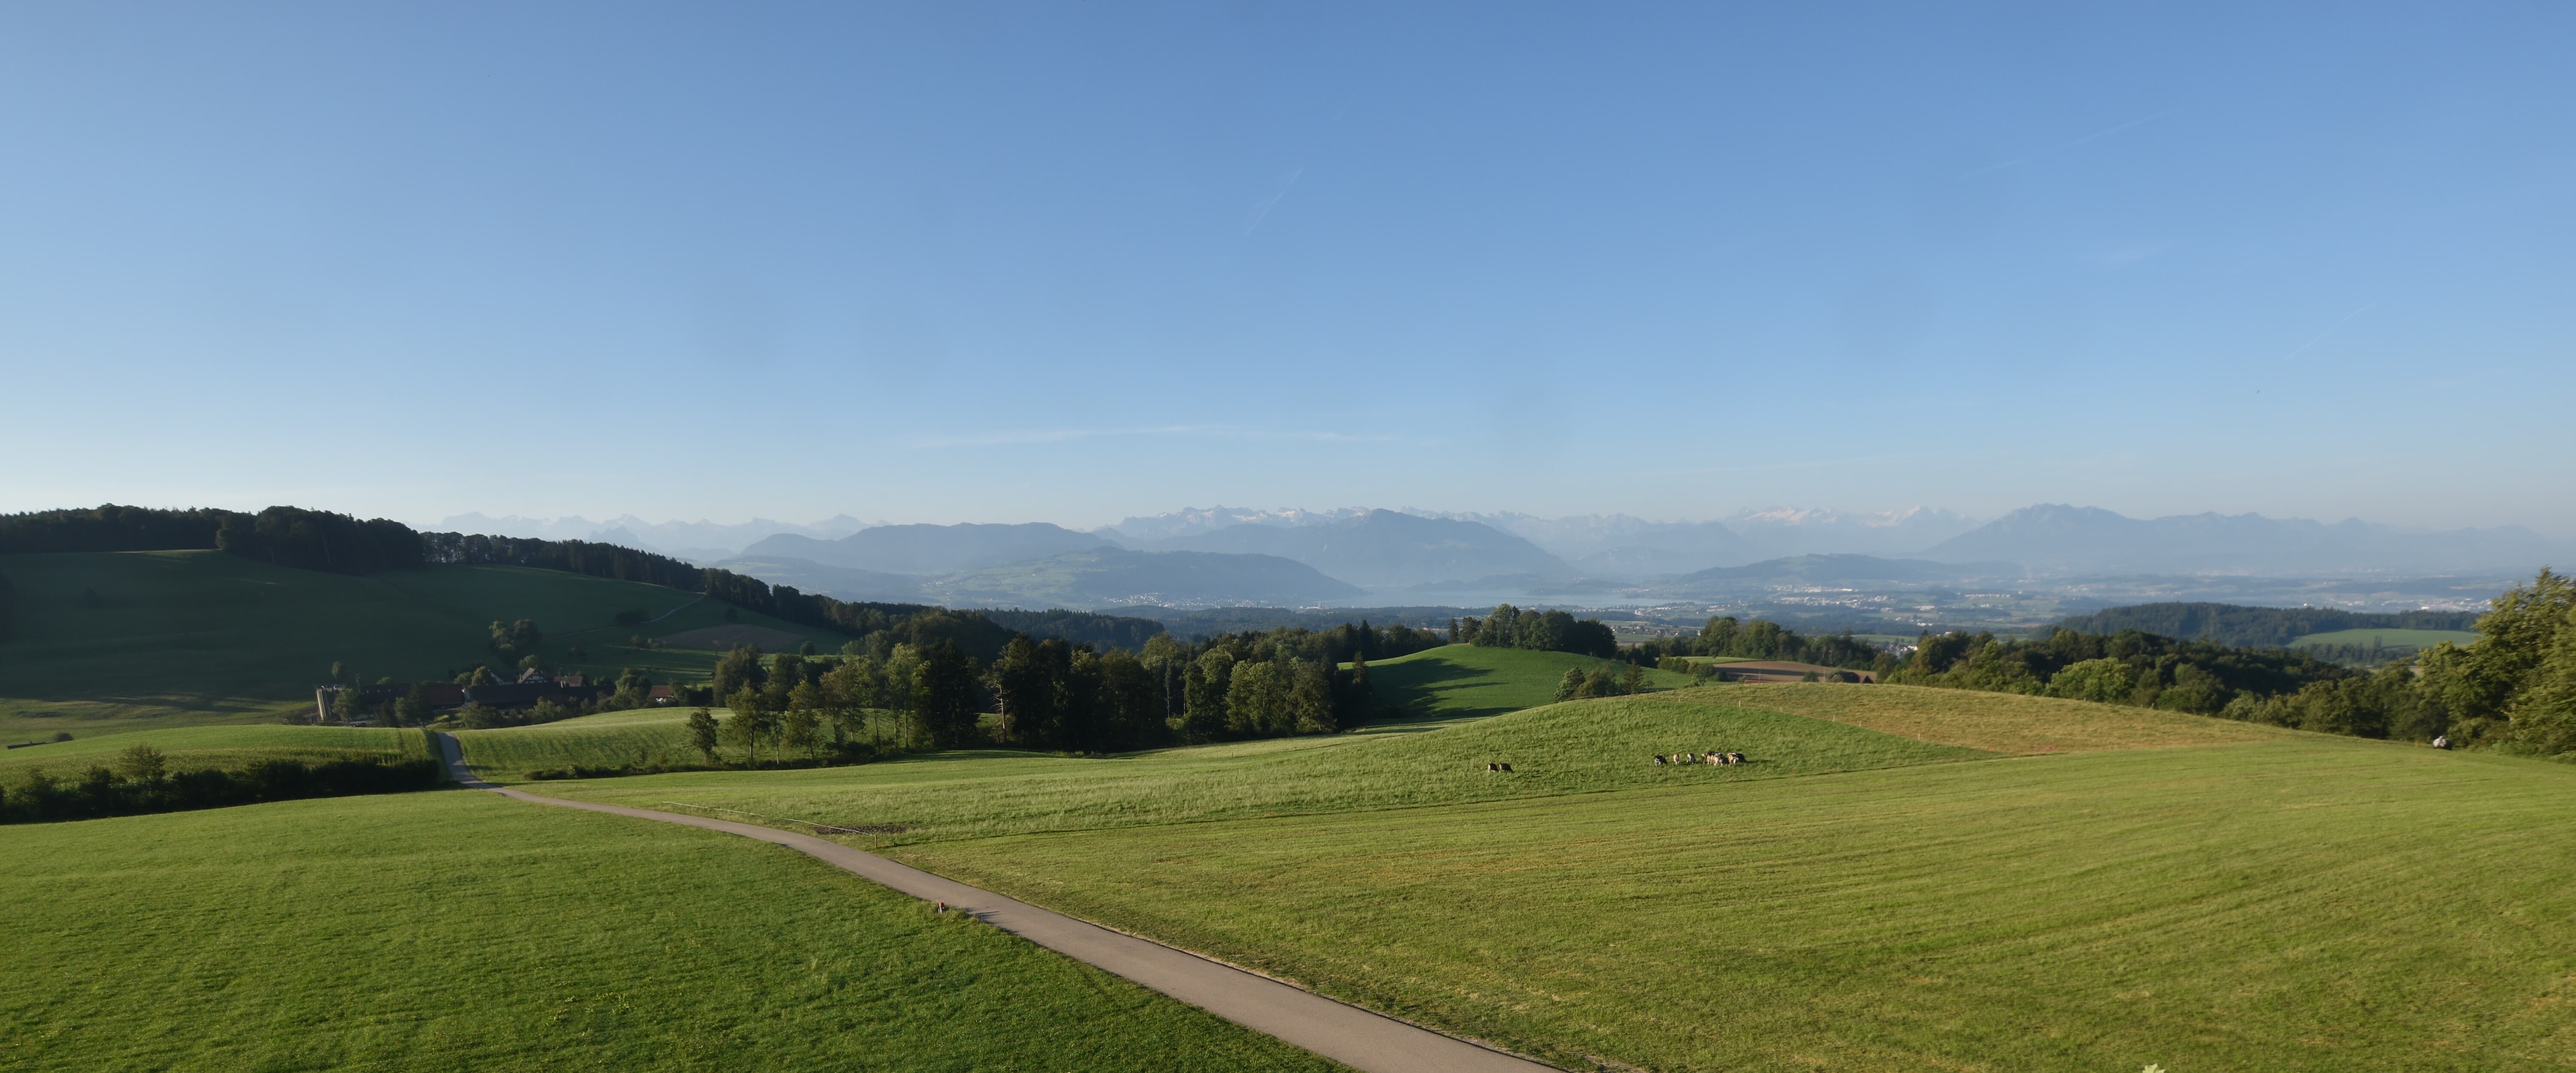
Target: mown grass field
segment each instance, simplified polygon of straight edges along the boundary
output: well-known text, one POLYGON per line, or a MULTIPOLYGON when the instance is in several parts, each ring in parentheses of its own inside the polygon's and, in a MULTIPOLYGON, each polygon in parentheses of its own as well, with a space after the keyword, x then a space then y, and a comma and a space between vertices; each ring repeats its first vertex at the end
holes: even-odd
POLYGON ((2170 1071, 2567 1070, 2576 1060, 2576 842, 2576 767, 2342 739, 2303 737, 2268 742, 2102 752, 1685 785, 1636 792, 911 844, 892 851, 911 863, 1285 977, 1350 1000, 1584 1068, 1595 1057, 1652 1070, 2135 1070, 2153 1062, 2170 1071))
POLYGON ((2470 631, 2395 629, 2353 629, 2304 635, 2292 640, 2290 648, 2320 645, 2380 645, 2392 648, 2428 648, 2445 641, 2464 646, 2477 641, 2480 635, 2470 631))
MULTIPOLYGON (((719 771, 543 784, 545 793, 650 807, 677 803, 844 826, 910 828, 885 843, 1203 821, 1218 818, 1349 811, 1767 779, 1824 772, 1977 759, 1991 753, 1913 740, 1837 723, 1742 707, 1720 689, 1704 688, 1635 697, 1577 701, 1442 727, 1173 749, 1111 758, 1076 758, 999 752, 934 754, 854 767, 777 771, 719 771), (1743 751, 1750 762, 1732 767, 1654 765, 1654 754, 1743 751), (1487 772, 1490 763, 1513 764, 1512 774, 1487 772)), ((467 761, 480 766, 475 739, 465 739, 467 761)))
POLYGON ((418 729, 271 725, 177 727, 117 733, 0 751, 0 783, 28 768, 41 768, 58 777, 72 777, 92 765, 113 766, 118 756, 136 744, 149 745, 163 752, 170 771, 210 768, 234 770, 259 759, 299 759, 309 762, 387 756, 430 757, 425 740, 418 729))
POLYGON ((1918 740, 2013 755, 2278 740, 2303 736, 2297 732, 2253 724, 2155 710, 2050 698, 1909 686, 1852 686, 1814 683, 1727 685, 1725 694, 1737 704, 1847 724, 1918 740))
POLYGON ((517 803, 473 791, 454 790, 0 829, 0 967, 0 1067, 12 1070, 804 1070, 1323 1070, 1340 1068, 976 923, 935 917, 921 904, 792 852, 719 833, 517 803))
MULTIPOLYGON (((1371 684, 1381 701, 1403 710, 1411 720, 1447 720, 1494 715, 1552 703, 1566 669, 1589 671, 1612 661, 1570 654, 1460 645, 1448 645, 1369 664, 1371 684)), ((1649 669, 1646 681, 1650 689, 1671 689, 1691 684, 1688 675, 1649 669)), ((1614 674, 1625 665, 1613 665, 1614 674)))
MULTIPOLYGON (((673 707, 605 713, 534 726, 452 732, 477 770, 487 778, 502 781, 521 779, 530 770, 583 766, 604 767, 670 765, 703 761, 688 741, 684 722, 695 709, 673 707)), ((726 709, 712 709, 719 721, 731 715, 726 709)), ((741 750, 727 750, 737 760, 741 750)))
MULTIPOLYGON (((546 635, 545 656, 567 667, 612 675, 625 665, 704 678, 718 656, 702 649, 633 650, 625 644, 635 633, 653 637, 724 624, 725 605, 675 590, 566 573, 510 567, 450 566, 357 577, 275 567, 217 551, 30 554, 0 557, 0 570, 16 588, 15 638, 0 644, 0 737, 97 734, 145 727, 261 722, 312 704, 312 688, 340 661, 367 680, 443 678, 479 662, 498 661, 487 648, 489 622, 533 618, 546 635), (643 627, 617 626, 614 616, 630 609, 671 616, 643 627), (584 648, 586 660, 568 659, 573 646, 584 648)), ((847 638, 743 612, 740 621, 807 636, 834 652, 847 638)))

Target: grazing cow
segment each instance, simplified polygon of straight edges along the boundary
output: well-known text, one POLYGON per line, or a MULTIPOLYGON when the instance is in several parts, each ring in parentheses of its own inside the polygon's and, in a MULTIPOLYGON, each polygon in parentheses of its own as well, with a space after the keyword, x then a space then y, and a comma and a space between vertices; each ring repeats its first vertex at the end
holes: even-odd
POLYGON ((1515 773, 1511 763, 1505 762, 1499 765, 1499 770, 1503 773, 1515 773))
POLYGON ((1728 753, 1728 763, 1733 764, 1740 764, 1745 762, 1744 754, 1737 752, 1728 753))
POLYGON ((1723 754, 1711 753, 1705 755, 1705 762, 1710 765, 1721 765, 1726 763, 1723 754))
POLYGON ((1497 771, 1497 764, 1489 762, 1485 766, 1485 770, 1492 773, 1497 771))
POLYGON ((2438 736, 2431 742, 2431 746, 2438 750, 2446 750, 2451 747, 2446 735, 2438 736))
POLYGON ((1652 757, 1653 764, 1657 766, 1663 766, 1669 762, 1665 756, 1659 754, 1652 757))

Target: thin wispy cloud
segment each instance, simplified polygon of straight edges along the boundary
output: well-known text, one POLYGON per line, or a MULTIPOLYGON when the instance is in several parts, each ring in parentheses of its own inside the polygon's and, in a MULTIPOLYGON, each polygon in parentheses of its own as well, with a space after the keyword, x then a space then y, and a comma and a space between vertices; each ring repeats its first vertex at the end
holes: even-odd
POLYGON ((2284 361, 2293 359, 2324 340, 2360 314, 2375 306, 2377 302, 2373 300, 2353 309, 2324 330, 2286 355, 2284 361))
POLYGON ((1288 194, 1302 177, 1303 167, 1288 176, 1277 193, 1255 205, 1248 214, 1243 233, 1248 236, 1256 230, 1271 212, 1288 194))
POLYGON ((2167 109, 2085 135, 2048 148, 1956 176, 1958 180, 1970 179, 2014 167, 2106 137, 2156 120, 2173 113, 2174 109, 2167 109))
POLYGON ((1266 429, 1227 425, 1173 425, 1169 426, 1028 428, 996 430, 970 435, 919 438, 905 445, 911 449, 1046 444, 1099 439, 1155 437, 1197 438, 1238 441, 1279 441, 1380 443, 1404 441, 1408 438, 1390 433, 1352 433, 1329 430, 1266 429))

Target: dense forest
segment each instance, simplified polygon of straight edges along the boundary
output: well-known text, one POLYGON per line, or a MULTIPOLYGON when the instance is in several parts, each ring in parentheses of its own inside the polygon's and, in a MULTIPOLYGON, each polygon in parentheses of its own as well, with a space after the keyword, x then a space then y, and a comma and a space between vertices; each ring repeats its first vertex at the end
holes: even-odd
MULTIPOLYGON (((2445 643, 2374 670, 2350 670, 2296 650, 2232 647, 2205 641, 2183 641, 2133 630, 2105 636, 2062 629, 2045 640, 2019 641, 1956 633, 1925 637, 1907 665, 1885 679, 1893 682, 2057 696, 2204 714, 2322 732, 2422 741, 2446 737, 2452 744, 2576 760, 2576 584, 2544 568, 2530 584, 2508 590, 2471 624, 2481 638, 2468 646, 2445 643)), ((2439 620, 2383 628, 2451 628, 2439 620)))
POLYGON ((2056 628, 2086 634, 2111 635, 2130 631, 2244 647, 2281 647, 2304 635, 2352 629, 2470 630, 2479 616, 2474 612, 2415 611, 2380 614, 2325 608, 2274 608, 2199 602, 2167 602, 2117 607, 2063 620, 2056 628))
POLYGON ((995 659, 1016 631, 1102 646, 1136 648, 1163 628, 1151 620, 1066 611, 982 613, 925 605, 842 601, 641 550, 578 540, 557 541, 415 531, 399 522, 277 506, 252 515, 218 510, 173 510, 107 505, 93 509, 0 515, 0 552, 216 550, 288 567, 357 574, 444 564, 521 566, 643 583, 694 592, 783 620, 860 637, 888 634, 880 649, 899 644, 922 646, 948 639, 979 661, 995 659))

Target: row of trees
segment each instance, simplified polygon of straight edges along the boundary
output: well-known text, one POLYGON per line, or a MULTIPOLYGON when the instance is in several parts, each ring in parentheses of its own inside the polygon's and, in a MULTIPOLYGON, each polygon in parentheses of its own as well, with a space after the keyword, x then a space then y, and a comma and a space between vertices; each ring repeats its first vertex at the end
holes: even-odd
POLYGON ((164 754, 147 744, 126 749, 113 765, 93 764, 75 779, 59 780, 40 769, 25 769, 14 785, 0 788, 0 822, 63 820, 206 808, 307 798, 395 792, 432 788, 444 782, 443 766, 431 759, 371 758, 306 763, 292 758, 255 760, 237 771, 209 768, 173 772, 164 754))
POLYGON ((15 595, 11 584, 5 575, 0 575, 0 641, 5 641, 11 638, 13 631, 15 604, 15 595))
POLYGON ((2422 610, 2390 613, 2368 613, 2329 608, 2272 608, 2202 602, 2165 602, 2109 608, 2090 615, 2069 617, 2058 627, 2080 633, 2111 635, 2130 630, 2168 637, 2199 640, 2240 647, 2286 647, 2300 636, 2353 629, 2470 630, 2478 614, 2422 610))
POLYGON ((1334 732, 1379 714, 1366 669, 1371 655, 1399 655, 1442 643, 1435 633, 1398 626, 1378 629, 1364 622, 1318 631, 1299 628, 1225 634, 1186 644, 1166 634, 1151 636, 1138 653, 1022 634, 1012 638, 988 664, 948 639, 924 645, 853 642, 837 657, 788 652, 771 657, 752 647, 738 647, 718 660, 710 692, 735 713, 731 720, 699 722, 692 739, 712 763, 725 745, 740 748, 747 756, 815 760, 871 754, 890 748, 948 748, 980 744, 1087 753, 1120 752, 1162 744, 1334 732))
POLYGON ((2507 590, 2474 624, 2480 640, 2465 646, 2446 643, 2370 672, 2341 667, 2296 650, 2236 648, 2127 630, 2107 636, 2062 630, 2035 642, 1956 633, 1925 637, 1908 664, 1885 678, 1891 682, 2049 695, 2210 715, 2324 732, 2421 741, 2446 736, 2455 743, 2576 761, 2576 583, 2544 568, 2531 584, 2507 590))
POLYGON ((1922 637, 1908 662, 1883 675, 1883 682, 2055 696, 2211 715, 2224 714, 2231 704, 2246 704, 2352 674, 2347 669, 2289 650, 2239 648, 2200 641, 2183 641, 2131 629, 2105 636, 2061 629, 2040 640, 2000 639, 1988 633, 1953 632, 1922 637))
POLYGON ((1733 617, 1710 617, 1697 635, 1647 641, 1627 652, 1631 660, 1655 666, 1672 657, 1701 656, 1804 662, 1825 666, 1884 671, 1894 668, 1894 660, 1876 646, 1856 638, 1847 631, 1839 634, 1804 635, 1773 622, 1758 619, 1746 624, 1733 617))
POLYGON ((1617 658, 1620 650, 1612 629, 1597 620, 1577 620, 1563 610, 1523 611, 1509 604, 1501 604, 1487 617, 1452 620, 1452 639, 1479 646, 1565 652, 1602 658, 1617 658))

